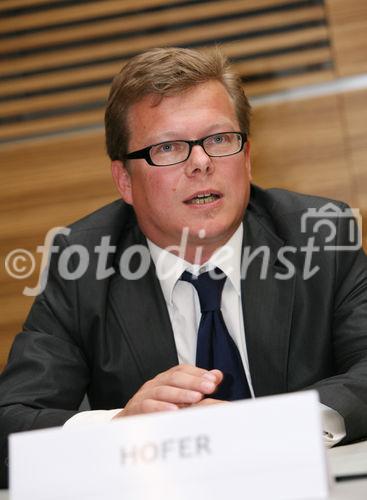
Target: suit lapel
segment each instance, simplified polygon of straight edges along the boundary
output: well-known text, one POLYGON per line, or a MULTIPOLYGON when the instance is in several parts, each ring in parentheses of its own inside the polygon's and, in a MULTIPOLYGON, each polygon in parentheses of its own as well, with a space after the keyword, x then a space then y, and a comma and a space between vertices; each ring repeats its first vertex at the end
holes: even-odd
MULTIPOLYGON (((135 225, 129 232, 124 234, 123 241, 116 255, 117 271, 111 285, 111 306, 113 310, 120 330, 125 337, 134 357, 142 377, 143 381, 150 379, 160 372, 164 371, 178 363, 177 355, 172 328, 164 298, 160 285, 155 273, 154 264, 150 261, 149 269, 140 279, 130 280, 122 277, 118 269, 118 263, 123 259, 124 251, 133 245, 139 245, 147 250, 146 240, 135 225)), ((136 252, 130 261, 130 269, 133 273, 139 268, 140 262, 139 256, 136 252)), ((145 253, 149 256, 149 250, 145 253)))
POLYGON ((283 392, 287 391, 287 372, 288 350, 293 303, 295 276, 287 280, 275 279, 275 273, 285 274, 284 268, 277 259, 277 254, 283 243, 262 221, 260 217, 256 215, 249 209, 244 220, 244 233, 242 267, 247 246, 253 252, 260 247, 269 249, 269 264, 265 279, 260 279, 263 256, 262 252, 249 264, 246 277, 242 271, 241 287, 246 341, 251 377, 255 395, 259 396, 283 392))

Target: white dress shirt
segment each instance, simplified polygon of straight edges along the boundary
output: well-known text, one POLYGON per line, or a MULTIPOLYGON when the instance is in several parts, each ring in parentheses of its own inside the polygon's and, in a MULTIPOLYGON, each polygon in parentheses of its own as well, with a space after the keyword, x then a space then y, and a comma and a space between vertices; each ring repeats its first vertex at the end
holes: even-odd
MULTIPOLYGON (((225 246, 221 247, 212 255, 208 261, 200 266, 192 264, 173 254, 159 247, 148 239, 148 245, 166 303, 173 330, 179 363, 184 364, 195 365, 197 334, 201 317, 200 305, 198 295, 194 287, 189 283, 180 279, 182 273, 186 270, 196 275, 218 267, 227 277, 223 289, 221 303, 221 310, 228 330, 238 348, 243 364, 252 397, 255 397, 252 385, 247 353, 245 332, 241 299, 241 252, 243 236, 243 225, 241 224, 225 246)), ((345 428, 344 421, 338 412, 320 403, 323 422, 325 444, 330 447, 338 443, 345 435, 345 428)), ((64 426, 112 419, 121 409, 105 410, 88 411, 79 413, 67 421, 64 426)), ((269 427, 271 427, 271 420, 269 416, 269 427)))
POLYGON ((189 283, 180 279, 182 273, 186 270, 195 275, 218 267, 227 277, 223 289, 221 303, 221 310, 228 330, 238 348, 249 384, 252 397, 254 397, 248 363, 241 298, 240 268, 241 264, 241 251, 243 232, 242 223, 225 246, 216 251, 206 263, 201 266, 192 264, 186 261, 148 241, 150 251, 162 289, 167 306, 172 326, 179 362, 181 364, 195 365, 197 336, 201 315, 199 299, 195 288, 189 283))

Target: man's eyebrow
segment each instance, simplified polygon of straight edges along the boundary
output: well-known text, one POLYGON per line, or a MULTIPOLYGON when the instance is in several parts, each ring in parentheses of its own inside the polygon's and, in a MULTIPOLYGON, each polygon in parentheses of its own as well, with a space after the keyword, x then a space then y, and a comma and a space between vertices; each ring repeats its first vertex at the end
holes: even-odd
POLYGON ((234 127, 233 124, 229 123, 224 123, 212 126, 208 129, 204 137, 208 135, 213 135, 218 133, 227 132, 233 132, 240 131, 240 127, 234 127))
POLYGON ((182 134, 177 132, 178 131, 164 131, 163 133, 158 136, 152 136, 148 138, 146 142, 150 141, 149 142, 149 144, 155 144, 168 141, 175 140, 185 140, 182 136, 182 134))
POLYGON ((169 141, 182 140, 193 140, 208 136, 216 133, 234 131, 236 130, 230 122, 226 122, 213 125, 208 128, 205 133, 201 134, 200 137, 189 137, 190 134, 186 133, 182 133, 175 131, 167 131, 163 132, 160 136, 152 136, 145 141, 147 145, 156 144, 169 141))

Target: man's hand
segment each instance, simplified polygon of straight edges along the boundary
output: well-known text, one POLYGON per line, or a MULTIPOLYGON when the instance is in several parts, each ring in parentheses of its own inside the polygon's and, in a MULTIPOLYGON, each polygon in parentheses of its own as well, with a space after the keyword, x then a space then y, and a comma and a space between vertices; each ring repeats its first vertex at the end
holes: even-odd
POLYGON ((124 409, 113 418, 115 418, 146 413, 165 411, 172 411, 201 402, 206 395, 214 393, 218 385, 222 382, 223 376, 222 372, 218 370, 213 370, 209 371, 204 369, 189 365, 177 365, 146 382, 132 398, 128 402, 124 409))

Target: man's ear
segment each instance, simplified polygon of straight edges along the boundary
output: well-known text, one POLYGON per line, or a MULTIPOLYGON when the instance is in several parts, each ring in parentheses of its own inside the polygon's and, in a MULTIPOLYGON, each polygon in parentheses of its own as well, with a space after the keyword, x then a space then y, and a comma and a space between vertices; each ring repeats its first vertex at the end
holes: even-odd
POLYGON ((245 145, 245 167, 247 171, 249 180, 252 181, 251 162, 250 154, 251 146, 250 141, 247 141, 245 145))
POLYGON ((111 170, 114 181, 119 192, 123 200, 127 203, 133 205, 133 201, 131 181, 131 177, 124 163, 118 160, 111 161, 111 170))

